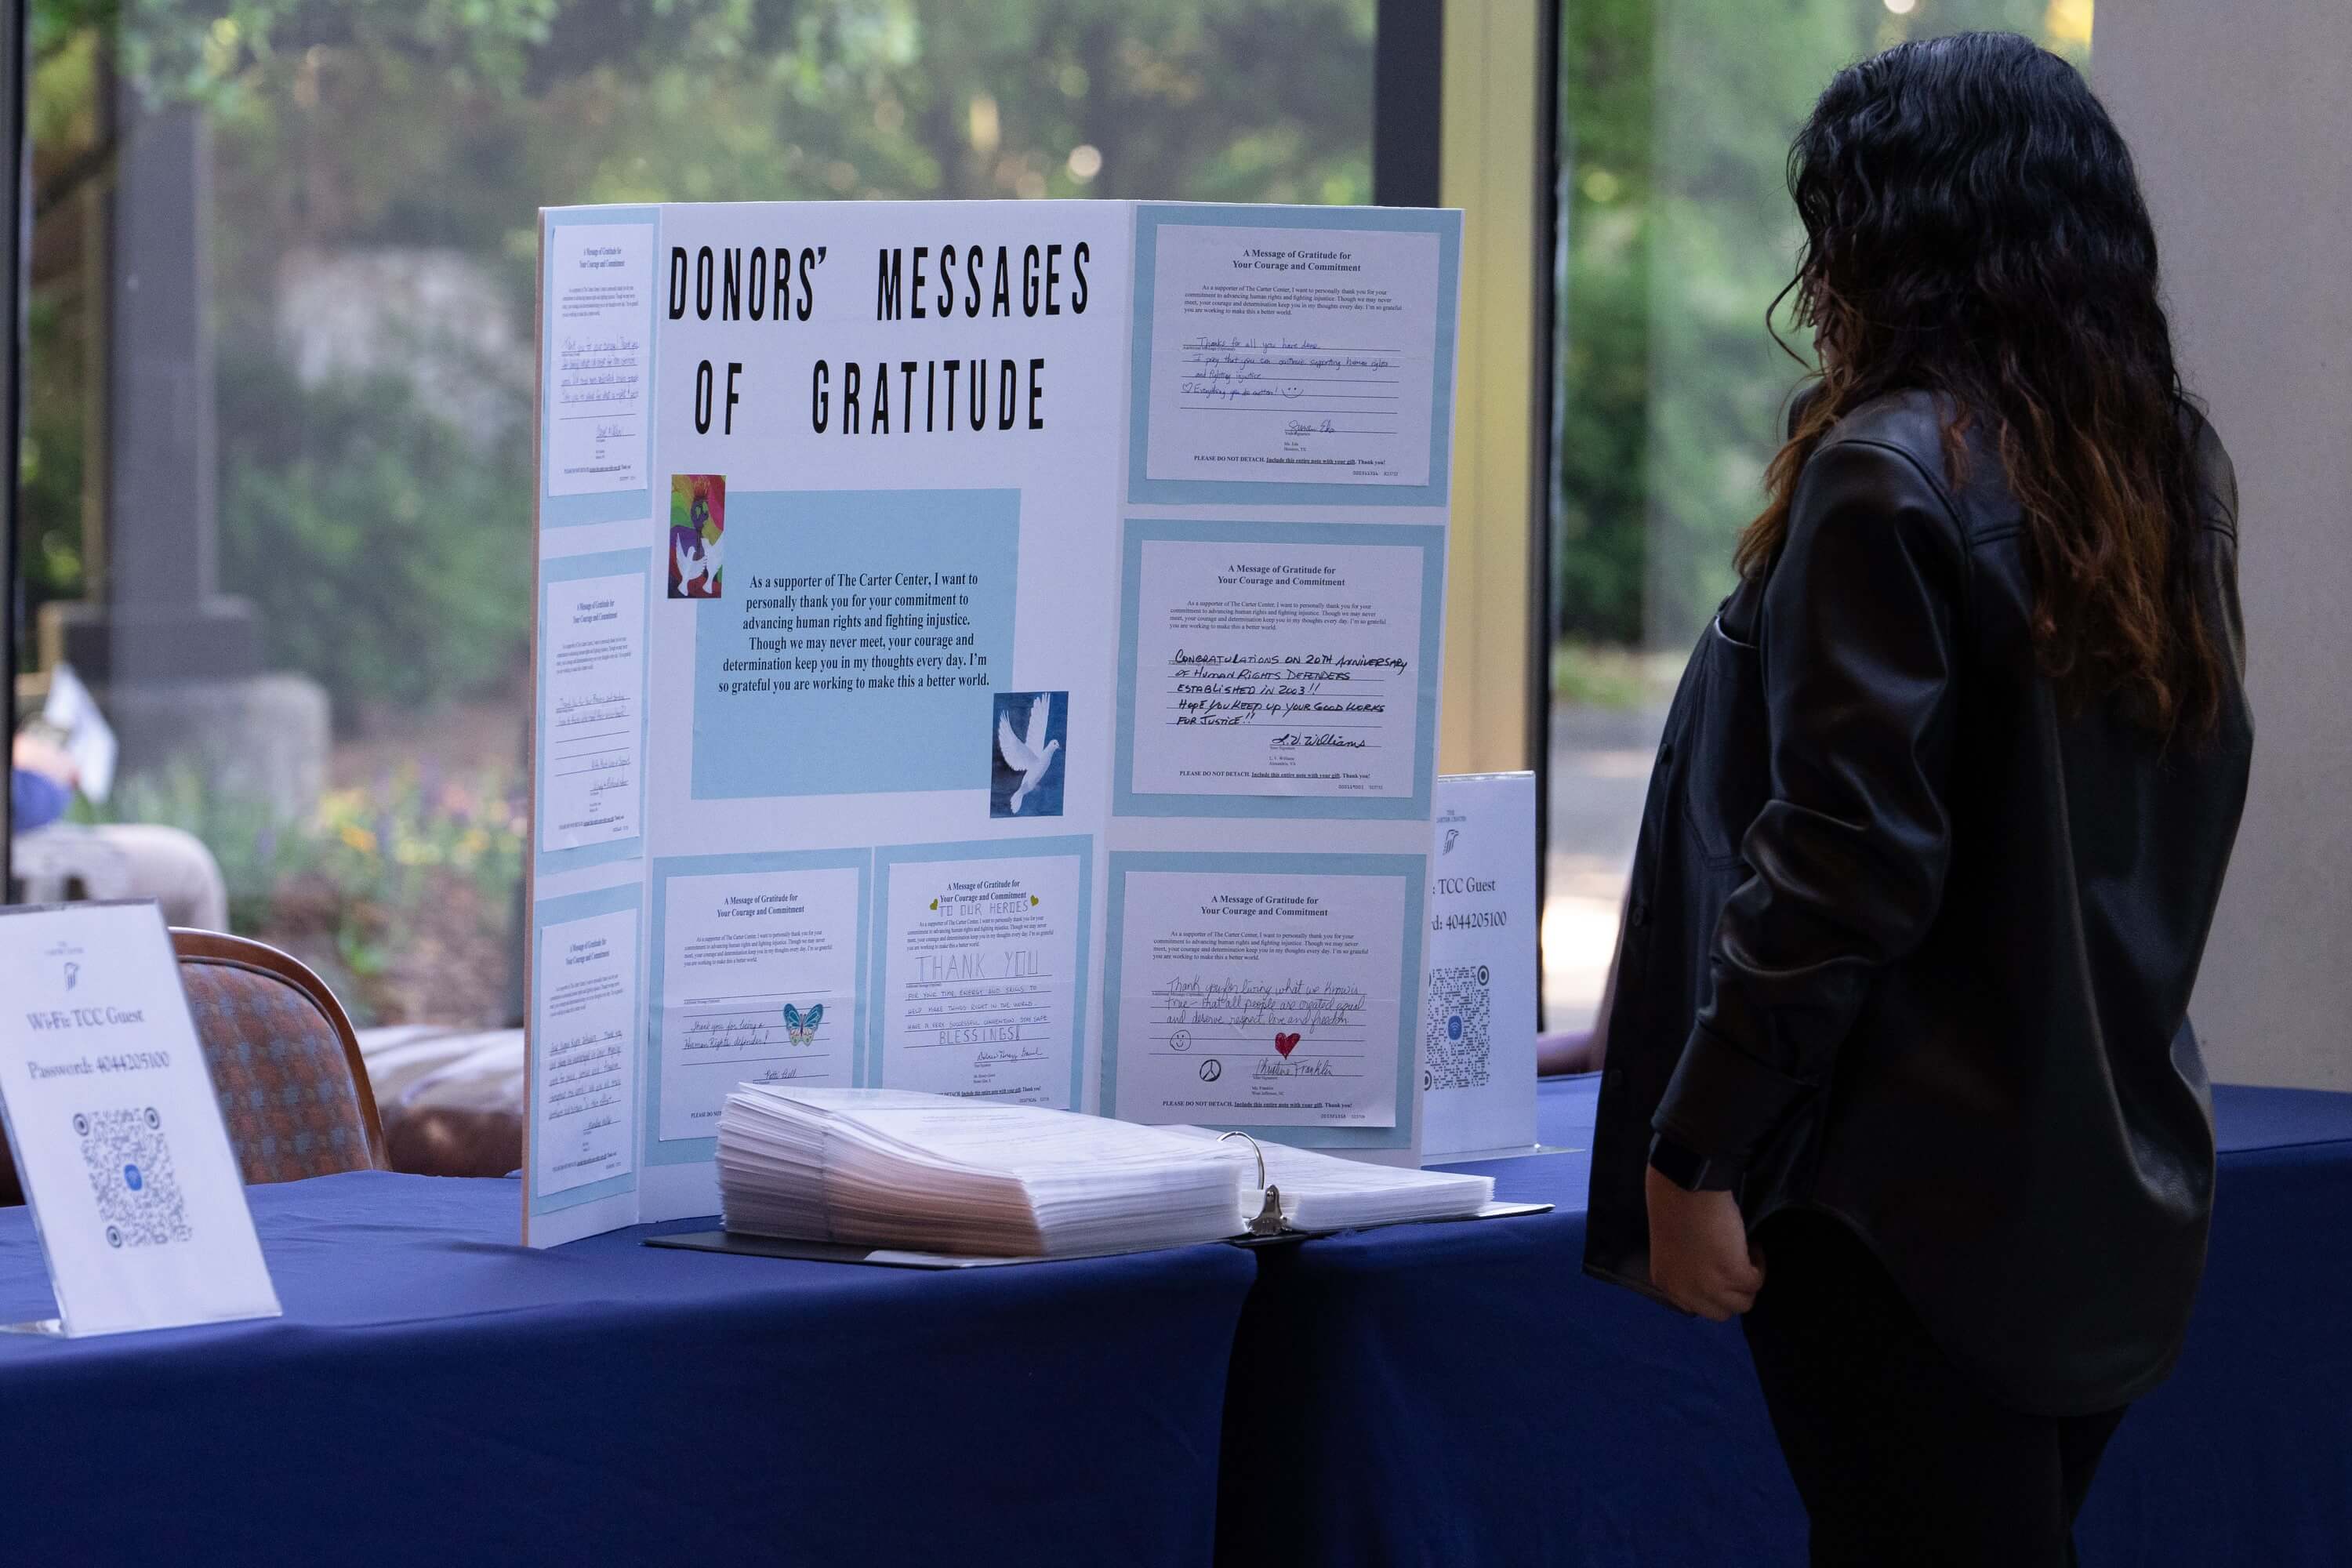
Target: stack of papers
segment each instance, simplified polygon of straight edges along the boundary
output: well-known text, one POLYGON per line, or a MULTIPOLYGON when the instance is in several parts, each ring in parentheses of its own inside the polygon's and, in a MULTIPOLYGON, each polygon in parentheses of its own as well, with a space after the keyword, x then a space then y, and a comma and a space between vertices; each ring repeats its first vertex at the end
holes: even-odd
MULTIPOLYGON (((1186 1244, 1234 1237, 1264 1205, 1252 1147, 1199 1128, 1150 1127, 1054 1110, 989 1104, 904 1090, 808 1089, 745 1085, 728 1097, 719 1120, 717 1160, 726 1229, 757 1236, 986 1257, 1066 1257, 1186 1244)), ((1378 1167, 1265 1143, 1266 1178, 1281 1189, 1286 1219, 1299 1228, 1334 1228, 1474 1215, 1492 1198, 1491 1178, 1378 1167)))
POLYGON ((1244 1166, 1194 1142, 1171 1139, 1160 1130, 1037 1108, 986 1105, 914 1091, 742 1087, 730 1096, 720 1115, 717 1159, 726 1229, 764 1236, 987 1256, 1055 1257, 1219 1239, 1239 1229, 1244 1166))

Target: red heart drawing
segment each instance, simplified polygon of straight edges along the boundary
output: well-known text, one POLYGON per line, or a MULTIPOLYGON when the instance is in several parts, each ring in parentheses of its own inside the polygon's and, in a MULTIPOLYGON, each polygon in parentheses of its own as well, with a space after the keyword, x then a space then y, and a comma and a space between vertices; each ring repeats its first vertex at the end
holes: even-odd
POLYGON ((1297 1032, 1285 1033, 1277 1032, 1275 1037, 1275 1044, 1279 1054, 1286 1058, 1299 1042, 1301 1037, 1297 1032))

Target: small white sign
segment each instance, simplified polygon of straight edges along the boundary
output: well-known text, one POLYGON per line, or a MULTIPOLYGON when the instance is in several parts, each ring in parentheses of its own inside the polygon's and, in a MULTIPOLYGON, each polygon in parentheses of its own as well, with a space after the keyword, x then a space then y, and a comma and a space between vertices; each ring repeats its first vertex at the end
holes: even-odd
POLYGON ((68 664, 59 663, 51 670, 49 690, 42 713, 43 721, 63 732, 65 748, 76 765, 76 783, 81 793, 92 801, 103 803, 110 795, 118 753, 118 741, 95 701, 68 664))
POLYGON ((74 1337, 270 1316, 280 1310, 254 1229, 239 1171, 179 979, 177 961, 155 904, 115 902, 0 910, 0 1111, 49 1272, 64 1334, 74 1337))
POLYGON ((1535 889, 1535 777, 1523 773, 1441 776, 1435 793, 1424 1026, 1424 1163, 1525 1151, 1536 1145, 1537 912, 1535 889))

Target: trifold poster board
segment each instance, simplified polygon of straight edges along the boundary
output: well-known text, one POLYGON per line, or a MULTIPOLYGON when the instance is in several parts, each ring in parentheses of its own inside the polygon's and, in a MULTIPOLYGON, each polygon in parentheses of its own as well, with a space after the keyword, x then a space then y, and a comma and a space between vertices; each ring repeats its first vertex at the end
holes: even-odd
POLYGON ((525 1238, 550 1245, 634 1222, 716 1213, 715 1123, 740 1082, 908 1088, 1158 1121, 1206 1123, 1402 1163, 1415 1159, 1461 229, 1458 213, 1422 210, 1012 202, 689 205, 546 210, 541 219, 536 752, 525 1238))

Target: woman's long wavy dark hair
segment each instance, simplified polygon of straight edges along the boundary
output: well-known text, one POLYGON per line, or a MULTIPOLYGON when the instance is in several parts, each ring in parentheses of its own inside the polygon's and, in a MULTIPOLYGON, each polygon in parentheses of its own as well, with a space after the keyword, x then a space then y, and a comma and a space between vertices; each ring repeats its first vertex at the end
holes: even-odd
POLYGON ((1742 533, 1736 558, 1744 573, 1762 572, 1779 552, 1802 466, 1831 426, 1851 410, 1885 393, 1924 388, 1946 404, 1945 461, 1961 478, 1969 426, 1983 421, 2021 511, 2034 595, 2032 631, 2037 660, 2071 708, 2121 691, 2128 710, 2162 734, 2210 728, 2224 689, 2221 655, 2191 592, 2189 541, 2201 511, 2194 446, 2158 287, 2157 242, 2126 144, 2081 75, 2065 61, 2015 35, 1975 33, 1904 44, 1841 71, 1822 94, 1790 151, 1790 184, 1806 234, 1794 281, 1799 322, 1813 327, 1823 353, 1819 383, 1766 475, 1770 504, 1742 533))

